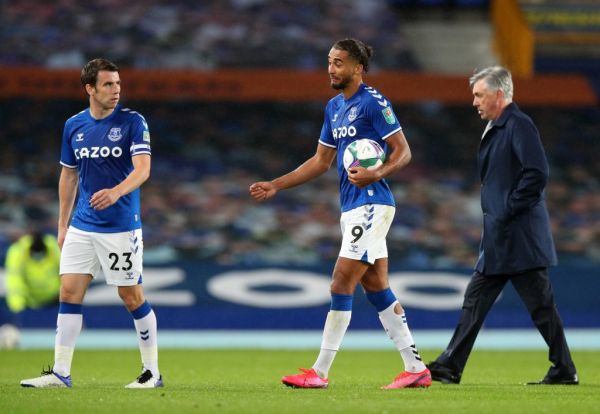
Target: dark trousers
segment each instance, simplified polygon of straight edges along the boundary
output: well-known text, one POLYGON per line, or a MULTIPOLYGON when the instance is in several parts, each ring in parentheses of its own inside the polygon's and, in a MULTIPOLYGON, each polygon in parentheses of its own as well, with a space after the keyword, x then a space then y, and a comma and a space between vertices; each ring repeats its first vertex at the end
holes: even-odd
POLYGON ((484 276, 476 271, 466 289, 461 315, 452 337, 445 351, 435 361, 461 376, 480 329, 491 307, 509 280, 526 306, 535 325, 543 337, 549 348, 549 359, 553 364, 547 374, 549 378, 570 376, 576 373, 575 369, 566 340, 562 321, 556 308, 547 269, 541 268, 514 275, 492 275, 484 276))

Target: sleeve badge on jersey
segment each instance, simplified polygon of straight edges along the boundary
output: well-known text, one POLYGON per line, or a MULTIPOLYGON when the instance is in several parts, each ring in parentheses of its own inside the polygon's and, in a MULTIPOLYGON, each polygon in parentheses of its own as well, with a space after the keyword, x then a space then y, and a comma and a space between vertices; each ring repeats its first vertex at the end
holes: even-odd
POLYGON ((381 111, 385 119, 388 124, 394 124, 395 122, 395 117, 393 112, 390 107, 387 107, 381 111))
POLYGON ((143 141, 147 142, 151 142, 150 135, 149 131, 144 131, 143 134, 143 141))

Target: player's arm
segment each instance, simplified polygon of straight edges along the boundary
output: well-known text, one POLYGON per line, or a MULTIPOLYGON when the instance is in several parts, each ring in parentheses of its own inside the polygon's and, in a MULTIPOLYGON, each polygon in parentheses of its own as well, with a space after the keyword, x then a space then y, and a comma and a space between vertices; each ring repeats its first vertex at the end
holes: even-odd
POLYGON ((73 209, 75 200, 77 193, 78 179, 79 175, 76 168, 70 168, 63 166, 61 172, 59 180, 59 207, 58 230, 58 234, 57 239, 59 247, 62 249, 68 226, 70 217, 73 209))
POLYGON ((148 154, 141 154, 132 157, 133 169, 126 179, 113 188, 100 190, 93 194, 90 200, 90 206, 96 210, 104 210, 117 202, 119 198, 133 191, 142 185, 150 176, 151 162, 151 156, 148 154))
POLYGON ((388 137, 385 141, 389 149, 386 160, 380 167, 374 170, 370 170, 360 167, 355 167, 348 171, 348 180, 353 184, 360 188, 366 187, 371 184, 395 173, 404 167, 410 162, 412 155, 407 140, 401 130, 388 137))
POLYGON ((331 166, 336 155, 336 150, 319 143, 315 155, 306 161, 297 168, 289 173, 268 182, 258 182, 251 185, 249 189, 250 194, 256 201, 262 201, 272 197, 280 190, 298 186, 324 174, 331 166))

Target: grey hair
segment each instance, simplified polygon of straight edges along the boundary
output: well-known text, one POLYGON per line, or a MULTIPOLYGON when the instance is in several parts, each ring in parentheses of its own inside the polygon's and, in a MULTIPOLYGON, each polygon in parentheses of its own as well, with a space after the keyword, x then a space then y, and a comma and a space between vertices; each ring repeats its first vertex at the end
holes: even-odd
POLYGON ((470 77, 469 82, 471 89, 473 88, 474 84, 480 80, 484 79, 486 84, 490 89, 497 90, 502 90, 505 98, 508 102, 512 102, 513 92, 513 85, 511 73, 509 70, 501 66, 491 66, 477 71, 470 77))

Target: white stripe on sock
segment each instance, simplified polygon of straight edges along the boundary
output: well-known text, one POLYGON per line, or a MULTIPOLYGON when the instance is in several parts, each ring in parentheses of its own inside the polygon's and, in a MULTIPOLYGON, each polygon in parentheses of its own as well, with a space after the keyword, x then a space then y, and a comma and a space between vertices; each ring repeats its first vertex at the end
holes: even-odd
POLYGON ((395 313, 395 308, 398 302, 396 301, 387 308, 379 313, 379 317, 382 324, 388 335, 393 342, 400 353, 404 363, 406 371, 413 372, 421 372, 426 368, 419 355, 412 336, 407 324, 405 314, 400 315, 395 313))

